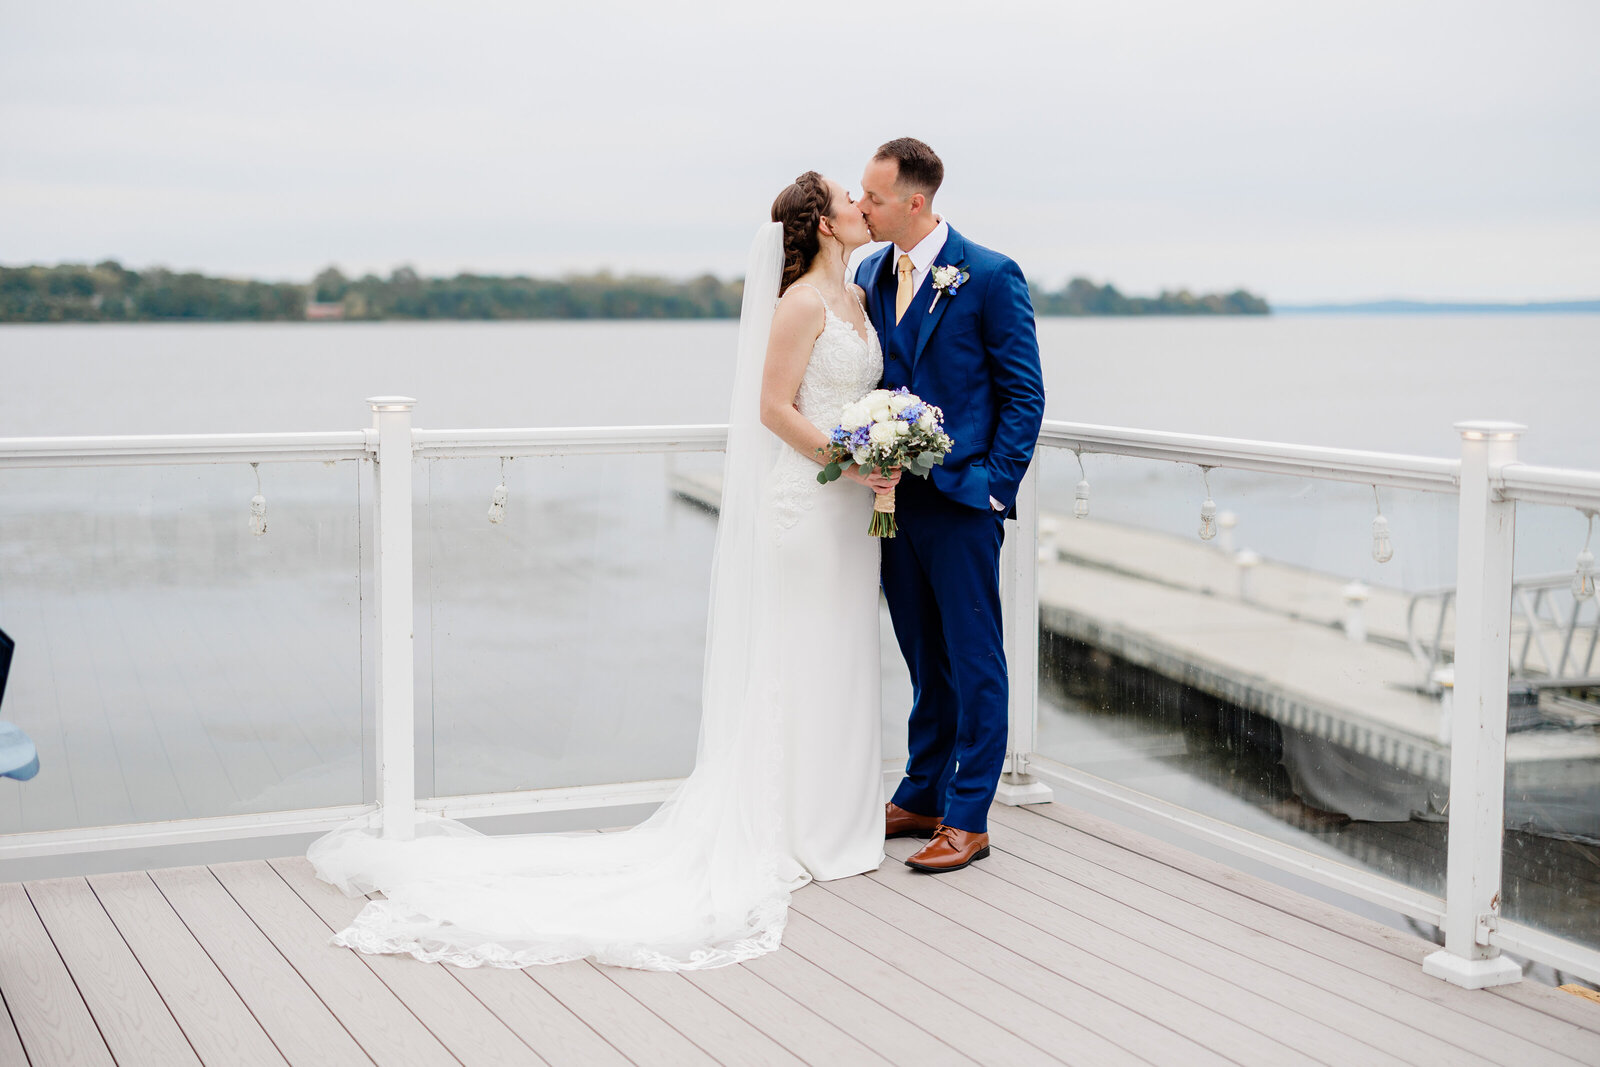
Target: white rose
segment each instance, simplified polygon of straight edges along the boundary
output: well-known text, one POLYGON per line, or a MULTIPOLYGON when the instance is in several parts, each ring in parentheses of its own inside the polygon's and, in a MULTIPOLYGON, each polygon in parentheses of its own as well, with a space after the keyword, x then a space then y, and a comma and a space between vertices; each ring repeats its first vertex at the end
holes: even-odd
POLYGON ((900 420, 896 420, 889 424, 893 427, 895 437, 909 435, 910 427, 906 422, 900 420))
POLYGON ((870 429, 869 434, 871 442, 876 445, 886 445, 892 442, 897 435, 893 424, 888 422, 875 423, 870 429))
POLYGON ((892 414, 898 415, 906 408, 916 402, 917 399, 907 394, 893 394, 887 403, 892 414))
POLYGON ((870 407, 875 407, 887 403, 894 394, 889 390, 879 388, 871 391, 861 398, 860 402, 870 407))
POLYGON ((888 421, 893 417, 887 402, 870 408, 870 412, 871 418, 874 423, 880 423, 888 421))
POLYGON ((852 455, 855 462, 864 467, 871 461, 871 453, 869 448, 862 448, 854 451, 852 455))
POLYGON ((865 404, 860 402, 856 402, 846 405, 841 415, 840 425, 849 431, 868 425, 871 420, 871 415, 865 404))
POLYGON ((918 427, 926 431, 932 431, 935 427, 935 413, 931 408, 922 412, 916 420, 918 427))

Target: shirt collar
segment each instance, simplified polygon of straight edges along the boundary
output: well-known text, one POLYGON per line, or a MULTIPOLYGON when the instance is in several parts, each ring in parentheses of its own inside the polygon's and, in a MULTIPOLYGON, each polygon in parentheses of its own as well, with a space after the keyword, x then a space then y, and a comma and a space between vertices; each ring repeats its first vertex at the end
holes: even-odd
POLYGON ((909 254, 915 271, 926 271, 932 264, 946 242, 949 234, 949 225, 942 217, 936 227, 915 246, 907 252, 901 253, 897 247, 897 254, 909 254))

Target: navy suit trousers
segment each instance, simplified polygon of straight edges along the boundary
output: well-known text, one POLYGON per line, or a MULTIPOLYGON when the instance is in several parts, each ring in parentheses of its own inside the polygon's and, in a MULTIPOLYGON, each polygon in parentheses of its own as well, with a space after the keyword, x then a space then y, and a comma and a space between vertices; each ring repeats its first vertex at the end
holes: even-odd
POLYGON ((987 833, 987 816, 1005 760, 1008 724, 1008 686, 1001 625, 999 562, 1004 530, 1002 513, 978 510, 950 500, 922 478, 906 476, 896 490, 898 537, 882 541, 882 579, 898 643, 910 670, 914 696, 908 731, 909 755, 905 775, 891 802, 912 813, 940 816, 953 829, 987 833))

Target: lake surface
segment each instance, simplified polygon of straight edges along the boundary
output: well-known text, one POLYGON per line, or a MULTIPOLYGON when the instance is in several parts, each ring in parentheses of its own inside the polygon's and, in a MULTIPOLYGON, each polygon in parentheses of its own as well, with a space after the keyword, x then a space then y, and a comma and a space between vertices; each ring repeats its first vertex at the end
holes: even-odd
MULTIPOLYGON (((433 428, 725 422, 736 323, 718 322, 592 322, 0 326, 0 436, 324 430, 368 424, 362 399, 396 392, 418 398, 417 424, 433 428)), ((1600 314, 1536 316, 1325 316, 1042 320, 1040 331, 1050 419, 1429 455, 1455 454, 1454 421, 1489 417, 1528 424, 1522 455, 1531 463, 1576 465, 1600 453, 1594 389, 1600 385, 1600 314)))

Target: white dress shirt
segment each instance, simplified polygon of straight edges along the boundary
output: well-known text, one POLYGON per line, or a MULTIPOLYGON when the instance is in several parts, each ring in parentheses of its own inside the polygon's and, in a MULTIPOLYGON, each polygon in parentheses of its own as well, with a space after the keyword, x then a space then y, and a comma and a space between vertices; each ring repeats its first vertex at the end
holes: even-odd
POLYGON ((908 250, 902 249, 897 245, 895 249, 894 265, 897 272, 899 258, 902 254, 910 256, 913 266, 912 284, 914 294, 919 291, 947 240, 950 228, 942 216, 936 227, 915 246, 908 250))
MULTIPOLYGON (((928 276, 947 240, 949 232, 948 223, 941 217, 935 228, 911 249, 907 250, 896 246, 895 265, 898 270, 898 257, 903 254, 910 256, 913 267, 912 281, 914 294, 919 291, 922 284, 928 276)), ((989 497, 992 509, 1001 511, 1005 510, 1004 505, 992 496, 989 497)))

